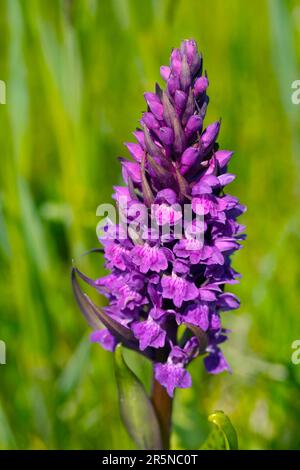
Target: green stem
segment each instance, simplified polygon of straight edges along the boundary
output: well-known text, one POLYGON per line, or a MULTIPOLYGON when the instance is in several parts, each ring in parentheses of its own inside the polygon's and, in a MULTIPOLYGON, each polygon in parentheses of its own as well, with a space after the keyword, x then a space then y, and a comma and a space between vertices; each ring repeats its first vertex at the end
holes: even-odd
POLYGON ((167 393, 165 388, 153 377, 153 384, 151 398, 160 425, 161 433, 163 448, 165 450, 170 450, 171 419, 172 415, 172 399, 167 393))

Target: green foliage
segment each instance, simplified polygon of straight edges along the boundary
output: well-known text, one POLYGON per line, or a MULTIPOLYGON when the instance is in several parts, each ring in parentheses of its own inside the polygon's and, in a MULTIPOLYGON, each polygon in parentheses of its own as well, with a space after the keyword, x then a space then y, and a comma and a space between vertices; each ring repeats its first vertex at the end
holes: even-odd
POLYGON ((160 429, 156 413, 143 385, 136 375, 133 373, 124 360, 122 353, 122 346, 118 345, 115 352, 115 372, 119 398, 119 403, 121 415, 126 428, 139 449, 149 450, 162 449, 160 429))
POLYGON ((212 430, 206 440, 204 444, 202 445, 201 450, 238 450, 238 440, 236 432, 229 418, 225 415, 223 411, 216 411, 210 415, 208 419, 214 426, 212 430))
MULTIPOLYGON (((240 449, 261 449, 300 448, 300 367, 291 363, 291 343, 299 338, 300 232, 299 175, 300 107, 292 104, 290 97, 291 81, 299 79, 300 43, 300 14, 297 0, 255 0, 251 2, 214 0, 72 0, 1 0, 0 79, 7 83, 6 105, 0 105, 1 168, 0 173, 0 337, 7 345, 7 364, 0 367, 0 448, 101 448, 105 449, 132 448, 133 444, 120 422, 112 355, 94 345, 89 348, 87 336, 89 329, 74 300, 69 277, 72 260, 97 244, 95 228, 98 221, 95 212, 98 204, 111 201, 112 185, 120 183, 120 167, 116 157, 129 155, 121 143, 129 140, 145 105, 142 94, 153 89, 155 81, 159 81, 159 66, 167 61, 171 49, 184 38, 195 37, 203 54, 210 82, 208 120, 223 118, 219 142, 223 148, 236 150, 229 170, 239 175, 229 189, 249 207, 242 221, 247 225, 248 238, 243 249, 234 257, 234 265, 243 275, 242 284, 233 288, 243 301, 239 313, 224 314, 225 325, 233 331, 225 351, 234 373, 215 377, 207 376, 199 359, 190 367, 194 384, 192 389, 178 391, 175 399, 173 448, 197 448, 209 431, 206 417, 212 409, 222 409, 230 416, 239 432, 240 449)), ((81 269, 95 277, 104 274, 101 258, 87 257, 81 269)), ((129 367, 144 376, 144 359, 133 353, 129 367)), ((95 298, 95 303, 101 306, 102 298, 95 298)))

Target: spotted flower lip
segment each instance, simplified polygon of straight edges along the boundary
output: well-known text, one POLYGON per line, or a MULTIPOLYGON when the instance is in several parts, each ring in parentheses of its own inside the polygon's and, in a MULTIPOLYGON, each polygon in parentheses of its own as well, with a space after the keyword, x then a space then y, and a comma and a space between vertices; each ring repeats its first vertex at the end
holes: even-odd
POLYGON ((145 274, 151 271, 159 273, 161 271, 165 271, 168 267, 168 261, 165 254, 163 249, 162 249, 157 246, 151 246, 147 243, 145 243, 141 246, 135 246, 130 253, 133 263, 137 265, 140 272, 145 274))
POLYGON ((194 283, 188 280, 183 277, 179 276, 173 272, 171 276, 163 275, 161 280, 162 292, 162 297, 166 299, 171 299, 176 307, 180 308, 185 301, 189 301, 193 300, 197 298, 199 294, 198 290, 194 283))
POLYGON ((138 220, 133 208, 136 203, 143 203, 146 209, 146 219, 155 222, 155 230, 142 225, 141 235, 135 238, 136 230, 131 229, 124 238, 122 226, 107 225, 107 235, 116 228, 114 238, 100 238, 109 274, 93 281, 80 273, 80 277, 106 297, 109 305, 104 309, 93 309, 86 316, 94 329, 90 340, 99 343, 105 350, 113 351, 118 343, 140 352, 154 362, 155 379, 165 387, 169 395, 173 396, 175 388, 191 387, 192 379, 187 369, 189 363, 204 352, 204 365, 209 373, 215 374, 231 370, 221 350, 221 344, 227 339, 228 333, 222 326, 223 312, 239 308, 240 302, 234 294, 224 291, 225 285, 238 283, 240 275, 231 267, 231 255, 240 248, 244 229, 236 220, 246 209, 235 197, 225 193, 225 189, 236 177, 227 169, 234 152, 219 148, 217 140, 221 130, 221 119, 205 126, 204 121, 209 100, 207 94, 209 83, 207 73, 203 74, 203 61, 194 40, 183 40, 179 49, 173 49, 169 65, 160 67, 161 76, 165 84, 164 89, 157 85, 155 91, 145 93, 146 109, 134 134, 136 141, 126 143, 131 159, 120 158, 124 186, 115 186, 113 196, 119 208, 134 221, 138 220), (176 225, 182 222, 183 209, 187 204, 191 209, 192 221, 184 227, 181 239, 176 238, 176 225), (186 332, 180 337, 178 327, 186 326, 186 332), (171 230, 167 236, 164 230, 169 224, 171 230), (198 216, 202 223, 195 223, 198 216))
POLYGON ((156 321, 149 315, 148 320, 138 322, 132 326, 133 333, 139 341, 139 346, 141 350, 145 349, 149 346, 156 348, 160 348, 164 346, 166 337, 166 332, 160 325, 158 321, 156 321))

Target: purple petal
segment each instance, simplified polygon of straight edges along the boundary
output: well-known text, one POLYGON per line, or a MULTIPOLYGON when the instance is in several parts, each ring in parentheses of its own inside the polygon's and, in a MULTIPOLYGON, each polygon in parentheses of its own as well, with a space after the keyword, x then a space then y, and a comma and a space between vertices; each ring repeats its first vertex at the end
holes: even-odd
POLYGON ((199 154, 199 149, 196 147, 188 147, 183 153, 181 157, 180 164, 180 174, 184 174, 194 165, 198 158, 199 154))
POLYGON ((127 268, 126 261, 125 255, 129 254, 130 250, 127 249, 120 244, 113 241, 109 241, 105 243, 105 257, 108 261, 107 266, 110 270, 114 267, 115 267, 123 271, 127 268))
POLYGON ((105 350, 112 352, 114 351, 118 342, 114 336, 110 333, 108 329, 104 328, 100 330, 97 330, 91 333, 90 338, 91 342, 95 342, 100 344, 105 350))
POLYGON ((218 135, 220 128, 220 123, 221 122, 217 121, 207 127, 203 133, 201 137, 201 142, 204 149, 208 149, 215 141, 218 135))
POLYGON ((187 101, 187 94, 181 90, 176 90, 174 97, 175 105, 178 114, 181 114, 185 108, 187 101))
POLYGON ((175 75, 171 75, 167 82, 168 90, 170 94, 170 95, 174 95, 175 91, 180 87, 180 82, 179 77, 175 75))
POLYGON ((203 122, 203 121, 201 117, 202 116, 194 115, 189 118, 185 127, 185 132, 187 137, 189 138, 195 133, 201 130, 203 122))
POLYGON ((225 186, 231 183, 236 177, 234 174, 226 173, 217 177, 219 181, 221 186, 225 186))
POLYGON ((158 382, 166 388, 168 393, 170 397, 173 397, 175 388, 187 388, 192 386, 192 380, 190 374, 180 364, 164 363, 166 364, 158 363, 155 366, 155 377, 158 382))
POLYGON ((192 193, 194 196, 199 195, 212 193, 213 189, 214 188, 220 185, 219 178, 213 175, 205 175, 193 186, 192 193))
POLYGON ((212 353, 208 356, 204 358, 204 363, 206 368, 209 373, 214 374, 218 374, 224 371, 231 371, 230 367, 225 358, 222 352, 218 349, 216 351, 212 353))
POLYGON ((157 204, 153 205, 154 215, 157 225, 162 226, 166 224, 175 225, 178 221, 182 219, 182 211, 172 206, 165 204, 155 205, 157 204))
POLYGON ((170 311, 163 310, 163 309, 156 306, 149 311, 149 316, 150 316, 155 320, 160 320, 161 318, 167 316, 170 311))
POLYGON ((182 61, 180 77, 180 81, 181 87, 183 90, 184 91, 188 90, 191 84, 191 73, 189 65, 187 59, 186 55, 184 55, 182 61))
POLYGON ((123 177, 125 182, 128 183, 128 176, 130 177, 132 181, 137 183, 141 183, 141 168, 139 164, 137 163, 124 160, 121 160, 123 177))
POLYGON ((166 333, 160 326, 159 324, 150 317, 149 316, 148 320, 134 324, 133 323, 132 329, 135 336, 139 341, 139 346, 142 351, 146 349, 147 347, 151 346, 157 348, 163 347, 165 343, 166 333))
POLYGON ((163 107, 160 101, 160 100, 156 94, 148 92, 144 94, 145 99, 151 111, 158 120, 162 120, 163 118, 163 107))
POLYGON ((218 212, 224 210, 226 206, 226 203, 223 198, 218 198, 215 196, 208 194, 204 194, 193 198, 192 203, 192 207, 194 212, 199 215, 204 215, 209 214, 213 217, 218 216, 218 212))
POLYGON ((172 299, 175 306, 180 308, 184 300, 185 301, 192 300, 198 297, 199 293, 197 288, 194 283, 190 282, 183 278, 178 276, 174 273, 170 276, 164 274, 161 281, 162 289, 162 294, 164 298, 172 299))
POLYGON ((226 311, 236 309, 240 307, 240 302, 239 300, 234 294, 230 293, 224 293, 219 296, 217 305, 221 310, 226 311))
POLYGON ((127 202, 131 199, 129 190, 127 186, 114 186, 113 189, 114 189, 114 193, 112 197, 119 203, 121 198, 124 203, 126 199, 127 202))
POLYGON ((216 293, 211 290, 207 288, 204 287, 199 289, 199 297, 202 301, 211 302, 215 301, 216 299, 216 293))
POLYGON ((220 317, 217 313, 213 313, 211 316, 210 324, 210 328, 214 330, 220 330, 221 326, 221 321, 220 317))
POLYGON ((138 129, 137 130, 133 132, 133 134, 138 142, 143 149, 145 146, 144 138, 144 134, 142 130, 138 129))
POLYGON ((130 153, 137 162, 141 162, 142 157, 144 153, 144 151, 142 147, 138 144, 136 143, 132 143, 128 142, 130 143, 125 143, 125 145, 128 149, 130 153))
MULTIPOLYGON (((207 331, 209 327, 209 308, 207 304, 203 302, 198 302, 187 307, 183 315, 180 315, 179 318, 180 322, 190 323, 199 327, 204 331, 207 331)), ((178 317, 176 315, 176 320, 178 317)))
POLYGON ((190 268, 189 267, 188 262, 184 261, 185 260, 176 259, 174 263, 173 264, 173 269, 176 274, 186 274, 188 273, 190 268))
POLYGON ((174 140, 174 130, 169 127, 161 127, 159 131, 159 137, 162 143, 165 145, 169 146, 173 144, 174 140))
POLYGON ((196 97, 206 92, 206 90, 209 84, 207 77, 203 76, 201 77, 200 77, 195 81, 194 88, 194 92, 196 97))
POLYGON ((152 247, 146 243, 143 245, 134 247, 131 253, 131 258, 133 262, 137 265, 141 273, 146 273, 150 270, 152 271, 159 272, 167 269, 168 265, 168 262, 163 250, 158 248, 157 246, 152 247))
POLYGON ((215 152, 215 157, 220 167, 220 168, 224 168, 232 157, 233 153, 232 151, 222 150, 217 150, 219 151, 215 152))
POLYGON ((180 49, 173 49, 171 54, 171 58, 170 63, 171 61, 171 65, 172 73, 173 71, 176 75, 180 75, 181 69, 181 60, 182 60, 180 51, 178 50, 180 49))
POLYGON ((177 196, 175 191, 171 189, 163 189, 157 193, 155 200, 155 203, 159 203, 158 204, 162 203, 166 203, 171 205, 176 204, 177 200, 177 196))
POLYGON ((149 130, 157 131, 159 128, 160 127, 158 122, 157 120, 151 112, 144 112, 142 116, 141 123, 147 126, 149 130))
POLYGON ((174 254, 179 257, 185 258, 189 258, 192 264, 197 264, 201 258, 201 251, 203 247, 203 242, 204 241, 193 238, 186 238, 188 239, 183 239, 178 242, 174 247, 174 254))
POLYGON ((186 55, 188 63, 191 67, 191 71, 194 75, 196 72, 200 73, 199 68, 201 64, 201 59, 198 53, 197 46, 196 42, 193 40, 184 40, 181 44, 181 53, 185 55, 186 55))
POLYGON ((167 81, 169 77, 171 72, 170 67, 166 66, 161 66, 160 68, 160 72, 161 76, 163 79, 163 80, 167 81))
POLYGON ((237 241, 233 238, 228 238, 224 237, 216 240, 215 241, 215 245, 218 249, 218 250, 222 252, 229 251, 237 250, 241 248, 241 247, 237 241))

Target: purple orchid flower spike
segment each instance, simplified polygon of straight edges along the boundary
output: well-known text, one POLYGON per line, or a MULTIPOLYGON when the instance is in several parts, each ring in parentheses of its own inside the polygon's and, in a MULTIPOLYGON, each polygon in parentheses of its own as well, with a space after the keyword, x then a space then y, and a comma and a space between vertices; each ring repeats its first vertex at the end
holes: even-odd
POLYGON ((122 212, 135 227, 128 230, 126 238, 118 227, 113 238, 101 238, 109 275, 93 281, 77 271, 80 276, 108 299, 108 307, 101 310, 80 294, 74 269, 73 278, 75 293, 82 309, 88 308, 88 319, 94 330, 91 340, 100 344, 104 349, 113 351, 118 343, 142 353, 153 362, 154 378, 153 403, 160 421, 163 435, 169 432, 171 407, 165 403, 173 397, 175 388, 191 387, 192 379, 187 369, 188 364, 199 355, 205 355, 204 364, 208 372, 213 374, 231 370, 219 346, 228 338, 222 326, 222 312, 238 308, 240 301, 232 294, 224 291, 225 284, 238 283, 239 275, 231 266, 231 255, 240 248, 240 243, 245 237, 242 233, 244 228, 236 220, 246 209, 236 198, 224 193, 225 186, 235 179, 226 169, 233 152, 220 149, 216 141, 220 132, 221 121, 217 121, 205 127, 204 122, 208 101, 207 91, 209 84, 207 74, 203 75, 202 56, 198 53, 196 41, 184 39, 180 48, 172 51, 169 66, 161 66, 161 75, 166 84, 163 90, 157 85, 155 92, 144 93, 147 109, 141 119, 141 126, 134 133, 137 142, 125 144, 133 160, 121 159, 124 187, 116 187, 113 196, 122 212), (191 206, 192 220, 184 226, 182 238, 176 236, 176 225, 182 222, 184 205, 191 206), (137 203, 146 206, 146 217, 139 219, 134 208, 137 203), (190 236, 192 228, 203 236, 201 240, 190 236), (186 332, 178 338, 178 327, 186 325, 186 332), (196 222, 197 215, 203 221, 199 226, 196 222), (163 230, 169 224, 169 233, 163 230))

